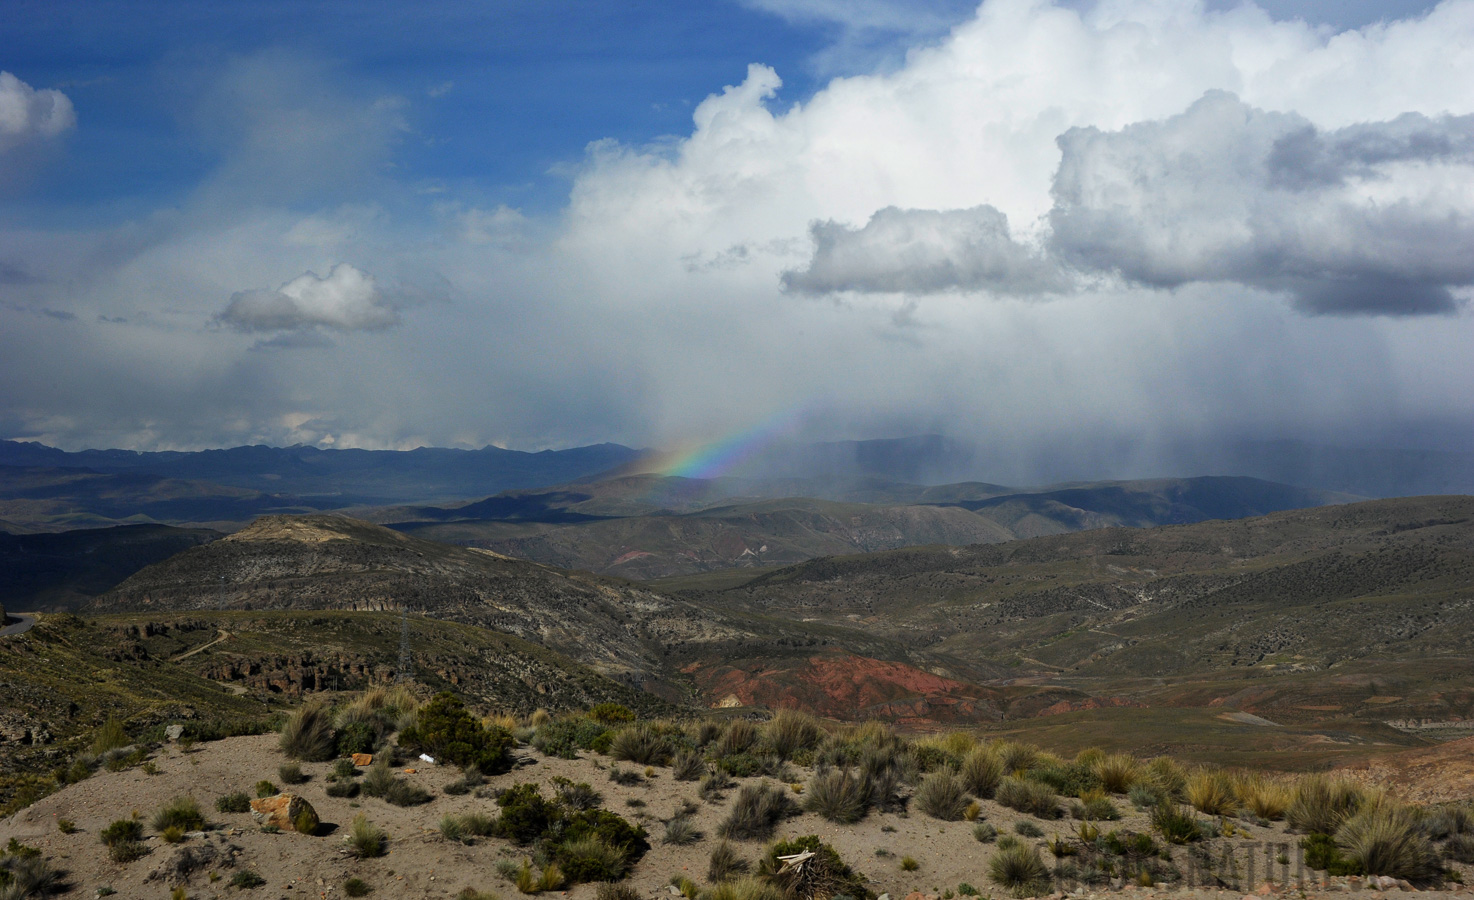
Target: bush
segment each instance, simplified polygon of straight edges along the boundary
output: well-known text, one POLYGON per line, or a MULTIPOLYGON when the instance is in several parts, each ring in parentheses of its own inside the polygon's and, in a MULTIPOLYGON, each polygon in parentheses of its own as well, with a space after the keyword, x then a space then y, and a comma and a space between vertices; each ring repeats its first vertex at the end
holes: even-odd
POLYGON ((323 704, 309 703, 291 714, 282 726, 279 745, 282 752, 292 758, 311 762, 332 760, 337 754, 337 736, 331 714, 323 704))
POLYGON ((1366 799, 1366 792, 1357 784, 1345 779, 1339 779, 1317 774, 1304 777, 1296 784, 1292 801, 1286 812, 1286 820, 1292 828, 1303 832, 1325 834, 1334 834, 1348 817, 1356 812, 1366 799))
POLYGON ((1159 757, 1149 762, 1141 774, 1142 780, 1157 788, 1168 799, 1180 798, 1185 787, 1187 779, 1186 773, 1176 761, 1167 757, 1159 757))
POLYGON ((1021 836, 1033 838, 1042 837, 1043 833, 1042 829, 1032 821, 1027 819, 1021 819, 1014 824, 1014 831, 1021 836))
POLYGON ((364 814, 359 814, 353 819, 344 841, 350 854, 360 859, 373 858, 384 855, 387 836, 383 830, 369 823, 364 814))
POLYGON ((196 831, 205 829, 206 822, 197 802, 193 797, 180 796, 166 803, 155 815, 151 824, 156 831, 162 831, 175 826, 183 831, 196 831))
POLYGON ((1102 788, 1109 793, 1124 794, 1135 784, 1140 776, 1140 767, 1136 758, 1123 752, 1113 754, 1102 754, 1087 764, 1100 783, 1102 788))
POLYGON ((787 897, 797 900, 827 900, 832 897, 845 896, 864 899, 868 894, 865 879, 846 865, 833 847, 824 843, 814 834, 774 843, 766 852, 759 863, 759 872, 787 897), (785 870, 780 857, 806 853, 814 854, 801 868, 785 870))
POLYGON ((0 857, 0 896, 7 900, 49 896, 61 892, 67 888, 62 879, 62 872, 51 867, 48 861, 38 856, 0 857))
POLYGON ((764 839, 771 836, 780 820, 797 813, 797 808, 784 789, 764 784, 746 785, 740 791, 728 816, 721 824, 718 830, 722 837, 732 839, 764 839))
POLYGON ((1007 777, 1001 781, 995 796, 998 803, 1015 810, 1041 818, 1053 819, 1060 817, 1060 810, 1054 793, 1046 784, 1012 777, 1007 777))
POLYGON ((914 799, 920 810, 931 817, 947 821, 956 821, 962 818, 967 805, 968 799, 961 780, 949 770, 943 769, 927 775, 917 789, 914 799))
POLYGON ((707 772, 707 767, 704 760, 698 752, 686 752, 676 756, 672 765, 672 774, 675 780, 687 782, 700 780, 707 772))
POLYGON ((626 885, 620 885, 606 882, 598 884, 595 891, 595 900, 644 900, 644 895, 638 891, 626 885))
POLYGON ((591 809, 578 812, 569 818, 562 832, 562 839, 566 841, 579 840, 586 837, 597 837, 612 847, 623 849, 631 863, 640 860, 649 848, 646 831, 641 827, 634 826, 615 813, 602 809, 591 809))
POLYGON ((959 774, 967 790, 974 795, 981 798, 992 798, 1004 774, 1003 762, 991 747, 977 747, 964 758, 959 774))
POLYGON ((537 728, 530 742, 536 749, 547 755, 565 759, 576 759, 579 750, 594 750, 606 735, 612 737, 612 729, 600 722, 586 717, 573 717, 547 723, 537 728))
POLYGON ((497 834, 524 846, 538 839, 561 816, 557 806, 541 796, 538 786, 534 784, 517 784, 502 793, 496 801, 501 810, 497 823, 497 834))
POLYGON ((258 874, 250 870, 240 870, 233 875, 228 883, 229 886, 242 889, 252 889, 266 884, 266 880, 258 874))
POLYGON ((1007 741, 994 745, 992 749, 997 753, 1005 773, 1013 774, 1030 769, 1035 765, 1039 757, 1039 750, 1033 746, 1007 741))
POLYGON ((705 896, 705 900, 789 900, 783 893, 767 881, 756 877, 745 877, 739 879, 724 881, 715 885, 705 896))
POLYGON ((1474 864, 1474 835, 1463 833, 1451 834, 1444 843, 1442 849, 1444 855, 1448 858, 1464 864, 1474 864))
POLYGON ((1283 818, 1292 801, 1293 795, 1289 786, 1282 781, 1269 779, 1258 774, 1241 780, 1236 787, 1239 800, 1242 806, 1259 818, 1265 820, 1278 820, 1283 818))
POLYGON ((1047 892, 1046 878, 1048 871, 1036 848, 1020 845, 1001 848, 989 862, 989 876, 993 882, 1017 897, 1041 895, 1047 892))
POLYGON ((340 759, 335 762, 330 777, 340 780, 352 779, 357 777, 359 773, 357 767, 351 759, 340 759))
POLYGON ((393 805, 401 807, 410 807, 430 802, 434 798, 429 792, 401 778, 395 778, 389 788, 380 798, 393 805))
POLYGON ((215 805, 218 812, 225 813, 245 813, 250 811, 250 798, 243 792, 236 792, 217 798, 215 805))
POLYGON ((357 796, 360 792, 360 786, 358 782, 349 780, 332 782, 326 785, 325 792, 329 797, 340 798, 352 798, 357 796))
POLYGON ((280 766, 278 772, 280 780, 285 784, 292 785, 304 783, 308 780, 308 776, 303 773, 300 765, 293 763, 288 763, 280 766))
POLYGON ((1089 791, 1102 789, 1101 782, 1090 769, 1077 763, 1060 761, 1037 765, 1026 773, 1025 779, 1046 785, 1056 793, 1066 796, 1078 796, 1089 791))
POLYGON ((723 799, 723 792, 735 786, 735 782, 726 771, 717 770, 710 773, 701 779, 698 789, 699 796, 704 800, 710 802, 717 802, 723 799))
POLYGON ((715 885, 747 873, 751 864, 739 855, 735 847, 726 841, 721 841, 712 851, 709 858, 707 880, 715 885))
POLYGON ((715 755, 720 758, 748 752, 754 748, 760 739, 760 732, 752 722, 744 719, 737 719, 730 722, 717 740, 715 747, 715 755))
POLYGON ((1190 776, 1185 787, 1186 799, 1198 811, 1211 816, 1227 816, 1235 814, 1239 808, 1234 782, 1226 773, 1219 771, 1201 771, 1190 776))
POLYGON ((574 783, 570 779, 554 777, 553 782, 560 802, 570 809, 575 811, 596 808, 604 801, 602 795, 587 783, 581 782, 574 783))
POLYGON ((588 718, 605 725, 616 725, 635 721, 636 716, 634 712, 624 705, 614 702, 602 702, 590 708, 587 714, 588 718))
POLYGON ((1080 802, 1072 805, 1072 813, 1076 818, 1086 821, 1113 821, 1121 818, 1121 813, 1101 789, 1083 794, 1080 802))
POLYGON ((1346 858, 1330 836, 1321 834, 1311 834, 1301 840, 1305 864, 1313 869, 1325 871, 1331 876, 1345 876, 1366 874, 1358 861, 1346 858))
POLYGON ((616 760, 636 763, 642 765, 666 765, 670 760, 673 749, 669 740, 648 723, 640 723, 622 729, 614 734, 610 747, 610 756, 616 760))
POLYGON ((273 796, 279 792, 279 788, 273 783, 264 779, 257 782, 255 786, 255 790, 257 798, 265 798, 273 796))
POLYGON ((1191 807, 1185 808, 1165 802, 1154 808, 1151 817, 1152 825, 1165 840, 1175 844, 1183 844, 1200 840, 1203 835, 1197 819, 1193 814, 1191 807))
POLYGON ((346 896, 356 898, 368 896, 372 891, 372 887, 362 879, 357 877, 349 877, 343 884, 343 891, 346 896))
POLYGON ((778 712, 767 724, 765 729, 766 743, 779 757, 786 760, 792 758, 799 750, 810 750, 817 746, 823 734, 817 722, 812 716, 792 710, 785 709, 778 712))
POLYGON ((174 844, 181 842, 184 838, 185 833, 184 829, 178 826, 170 826, 160 830, 160 837, 165 843, 174 844))
POLYGON ((568 880, 575 884, 602 881, 619 881, 629 871, 630 855, 626 847, 618 845, 596 834, 591 834, 565 839, 556 846, 554 852, 558 865, 568 880))
POLYGON ((149 848, 142 842, 143 834, 143 824, 135 819, 120 819, 103 828, 99 836, 102 843, 108 847, 110 857, 119 864, 133 861, 149 853, 149 848))
POLYGON ((677 815, 667 821, 662 839, 663 843, 681 846, 692 844, 702 839, 703 834, 689 815, 677 815))
POLYGON ((91 748, 92 753, 101 754, 111 750, 128 746, 130 742, 123 724, 121 720, 110 717, 94 732, 91 748))
POLYGON ((609 780, 614 783, 624 786, 632 786, 640 783, 644 780, 643 776, 638 771, 634 770, 624 769, 617 765, 611 765, 609 769, 609 780))
POLYGON ((1413 809, 1388 801, 1364 804, 1358 812, 1347 818, 1335 835, 1336 843, 1345 848, 1347 857, 1357 862, 1367 873, 1422 882, 1434 880, 1442 874, 1443 866, 1432 844, 1422 832, 1418 816, 1413 809))
POLYGON ((1131 787, 1128 794, 1129 799, 1134 806, 1140 809, 1148 809, 1156 807, 1167 800, 1167 794, 1156 786, 1145 783, 1138 783, 1131 787))
POLYGON ((829 821, 841 824, 850 824, 860 821, 869 812, 872 788, 867 778, 839 769, 832 769, 815 775, 805 788, 803 805, 806 810, 817 813, 829 821))
POLYGON ((976 825, 973 830, 973 835, 978 842, 985 843, 990 843, 996 840, 998 836, 997 828, 991 824, 984 822, 976 825))
POLYGON ((400 732, 399 744, 431 756, 441 763, 453 764, 464 768, 473 766, 488 774, 508 771, 512 767, 508 751, 514 742, 511 733, 498 726, 486 727, 465 709, 463 703, 450 692, 442 692, 419 709, 416 723, 400 732))

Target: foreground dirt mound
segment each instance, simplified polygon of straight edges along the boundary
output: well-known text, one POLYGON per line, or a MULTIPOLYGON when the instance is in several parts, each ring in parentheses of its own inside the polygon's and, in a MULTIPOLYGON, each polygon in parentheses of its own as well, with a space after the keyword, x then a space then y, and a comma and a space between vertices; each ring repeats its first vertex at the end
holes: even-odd
POLYGON ((1375 759, 1346 766, 1343 771, 1363 782, 1386 788, 1400 798, 1410 802, 1425 804, 1464 800, 1474 796, 1474 736, 1427 748, 1423 748, 1382 756, 1375 759))

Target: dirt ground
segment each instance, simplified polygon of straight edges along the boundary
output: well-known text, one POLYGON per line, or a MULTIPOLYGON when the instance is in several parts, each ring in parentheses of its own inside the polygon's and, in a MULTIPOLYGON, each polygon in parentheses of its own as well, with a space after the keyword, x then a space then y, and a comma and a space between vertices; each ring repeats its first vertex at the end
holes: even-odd
MULTIPOLYGON (((103 772, 69 787, 0 822, 0 845, 12 838, 39 849, 66 873, 74 897, 95 897, 98 887, 111 886, 119 900, 168 898, 173 884, 185 884, 191 899, 343 897, 342 882, 353 876, 370 883, 377 898, 452 898, 466 886, 514 899, 518 890, 494 869, 498 859, 523 860, 526 851, 498 838, 479 839, 471 846, 445 840, 437 828, 442 816, 476 811, 495 816, 493 800, 444 794, 443 787, 461 776, 452 768, 420 765, 408 779, 435 794, 432 803, 403 809, 373 798, 335 799, 324 794, 331 763, 302 765, 311 780, 292 789, 313 803, 325 825, 317 836, 263 833, 249 814, 216 813, 215 799, 238 790, 253 796, 257 780, 279 781, 276 768, 285 761, 272 734, 202 744, 187 752, 171 745, 155 754, 156 775, 138 768, 116 773, 103 772), (97 835, 110 822, 137 813, 146 823, 165 801, 182 794, 194 796, 212 824, 208 833, 171 846, 150 834, 151 854, 127 865, 112 863, 97 835), (353 817, 361 812, 390 835, 387 856, 361 861, 344 853, 342 839, 353 817), (182 848, 216 859, 183 881, 169 872, 182 848), (250 890, 227 887, 232 873, 249 868, 266 879, 266 885, 250 890), (63 819, 74 821, 77 832, 63 835, 56 824, 63 819)), ((971 822, 941 822, 913 810, 910 814, 874 813, 853 826, 837 826, 810 812, 782 823, 778 837, 817 834, 870 881, 871 890, 902 900, 914 891, 935 899, 970 883, 986 897, 1007 896, 988 879, 987 862, 996 849, 975 839, 971 822), (900 860, 908 855, 918 863, 914 871, 903 871, 900 860)), ((610 782, 607 759, 590 754, 573 761, 546 758, 527 747, 518 752, 537 762, 487 780, 490 788, 535 781, 551 796, 550 780, 557 775, 588 782, 604 795, 603 806, 647 827, 652 847, 626 882, 646 897, 672 900, 671 877, 683 874, 703 884, 716 831, 736 792, 718 804, 702 804, 695 817, 705 837, 694 845, 679 847, 661 843, 662 823, 685 800, 700 803, 695 783, 675 781, 669 769, 657 769, 654 777, 631 787, 610 782)), ((1240 898, 1251 892, 1266 898, 1265 865, 1285 845, 1295 854, 1295 838, 1275 827, 1244 826, 1245 835, 1228 842, 1242 876, 1236 889, 1118 888, 1133 897, 1240 898)), ((1277 893, 1294 897, 1371 890, 1358 879, 1337 879, 1325 884, 1296 881, 1292 864, 1288 881, 1279 865, 1277 893)), ((985 800, 982 819, 1006 833, 1024 816, 985 800)), ((1145 816, 1117 798, 1125 819, 1102 827, 1148 831, 1145 816)), ((1038 823, 1046 834, 1070 834, 1077 823, 1067 820, 1038 823)), ((594 887, 580 884, 553 897, 592 900, 594 887)), ((1110 887, 1062 888, 1080 897, 1103 897, 1115 892, 1110 887)), ((1474 898, 1474 870, 1463 866, 1467 887, 1443 895, 1474 898)), ((738 844, 750 861, 762 855, 763 841, 738 844)), ((795 781, 806 781, 811 772, 795 767, 795 781)))

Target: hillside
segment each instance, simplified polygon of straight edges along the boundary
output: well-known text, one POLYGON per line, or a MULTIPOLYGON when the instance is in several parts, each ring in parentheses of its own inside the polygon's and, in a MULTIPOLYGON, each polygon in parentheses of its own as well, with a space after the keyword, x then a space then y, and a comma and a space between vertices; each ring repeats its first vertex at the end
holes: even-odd
POLYGON ((810 481, 701 480, 643 475, 567 485, 547 490, 511 492, 456 507, 405 507, 365 512, 375 521, 423 538, 483 548, 543 563, 644 580, 745 567, 785 565, 820 556, 862 553, 927 544, 967 545, 1117 526, 1144 527, 1261 515, 1275 511, 1345 502, 1356 498, 1243 478, 1216 477, 1082 484, 1032 492, 979 483, 927 486, 873 480, 822 484, 810 481), (795 495, 804 490, 829 491, 827 500, 795 495))
POLYGON ((0 534, 0 602, 18 610, 66 611, 77 609, 91 598, 108 590, 142 568, 166 559, 183 550, 221 537, 221 533, 206 529, 185 529, 159 525, 129 525, 116 527, 18 535, 0 534))
POLYGON ((1406 727, 1459 729, 1474 720, 1474 666, 1465 650, 1474 638, 1474 497, 1432 497, 1370 502, 1244 519, 1142 530, 1110 529, 965 548, 919 548, 811 561, 764 574, 730 589, 684 592, 693 599, 809 621, 858 624, 903 646, 926 665, 942 670, 992 665, 1014 672, 1013 683, 1061 690, 1059 711, 1071 710, 1070 691, 1117 698, 1117 706, 1231 707, 1285 724, 1347 719, 1365 723, 1396 722, 1406 727))

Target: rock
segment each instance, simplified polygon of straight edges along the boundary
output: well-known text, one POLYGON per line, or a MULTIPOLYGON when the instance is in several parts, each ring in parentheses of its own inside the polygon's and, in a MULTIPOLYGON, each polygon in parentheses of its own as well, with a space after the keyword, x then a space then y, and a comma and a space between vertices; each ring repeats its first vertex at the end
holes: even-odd
POLYGON ((165 734, 168 741, 173 742, 180 740, 184 731, 184 726, 179 724, 175 724, 166 727, 165 734))
POLYGON ((373 755, 366 753, 354 753, 351 757, 352 764, 357 767, 367 767, 372 765, 373 761, 373 755))
POLYGON ((289 792, 283 792, 274 796, 251 801, 252 816, 261 826, 274 826, 284 831, 294 831, 307 834, 315 833, 320 823, 319 818, 315 810, 307 800, 289 792))

